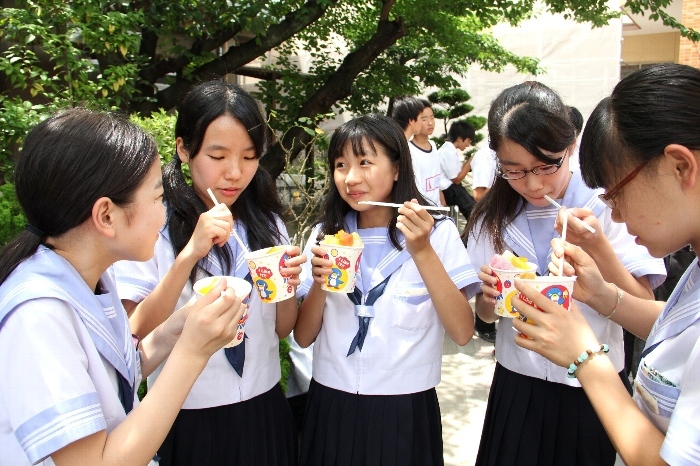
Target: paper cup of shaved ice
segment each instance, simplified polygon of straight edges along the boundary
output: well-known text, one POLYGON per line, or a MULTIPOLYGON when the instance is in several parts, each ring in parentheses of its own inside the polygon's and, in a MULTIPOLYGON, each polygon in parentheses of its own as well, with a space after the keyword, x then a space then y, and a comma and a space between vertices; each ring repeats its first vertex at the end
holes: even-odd
POLYGON ((515 256, 511 251, 506 251, 501 255, 495 254, 489 263, 493 276, 497 278, 496 287, 499 293, 496 299, 495 312, 498 316, 510 318, 514 318, 519 317, 519 313, 513 308, 511 301, 518 293, 514 285, 514 280, 521 277, 522 274, 528 273, 534 276, 537 268, 536 264, 529 262, 527 258, 515 256))
POLYGON ((295 296, 295 288, 287 282, 291 276, 284 274, 280 271, 285 265, 286 260, 290 258, 286 251, 289 246, 283 245, 281 246, 268 247, 251 252, 244 256, 250 270, 253 285, 263 303, 274 303, 288 299, 295 296))
POLYGON ((320 241, 319 245, 326 250, 326 254, 325 258, 332 262, 331 268, 332 273, 325 277, 322 289, 330 292, 351 293, 354 291, 356 283, 356 275, 359 269, 361 257, 364 245, 357 232, 349 233, 341 230, 333 235, 325 235, 324 239, 320 241))
POLYGON ((226 278, 227 290, 232 289, 237 297, 241 299, 246 306, 246 310, 239 321, 234 339, 223 347, 226 348, 236 346, 242 342, 245 336, 245 325, 248 317, 247 308, 250 299, 251 285, 245 280, 236 277, 228 276, 212 276, 197 281, 193 286, 193 290, 198 298, 207 294, 217 285, 222 278, 226 278))
MULTIPOLYGON (((563 276, 549 275, 547 276, 539 276, 527 278, 520 277, 520 280, 538 291, 552 301, 562 306, 567 310, 570 308, 573 297, 574 284, 576 280, 576 276, 563 276)), ((527 303, 539 310, 542 310, 532 302, 529 298, 518 292, 517 297, 527 303)), ((518 314, 518 318, 530 324, 535 325, 532 320, 518 314)), ((522 337, 529 338, 527 335, 521 334, 522 337)))

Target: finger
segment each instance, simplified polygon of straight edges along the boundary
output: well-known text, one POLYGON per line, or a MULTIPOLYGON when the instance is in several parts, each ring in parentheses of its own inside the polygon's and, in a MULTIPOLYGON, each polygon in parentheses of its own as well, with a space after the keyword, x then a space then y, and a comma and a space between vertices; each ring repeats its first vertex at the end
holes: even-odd
POLYGON ((203 308, 202 312, 206 312, 211 314, 216 319, 220 318, 226 314, 230 310, 231 306, 237 306, 241 301, 231 289, 224 289, 212 303, 203 308))
POLYGON ((285 250, 286 254, 292 258, 299 256, 301 251, 299 247, 297 246, 290 246, 285 250))
MULTIPOLYGON (((515 278, 515 288, 523 295, 533 302, 539 309, 537 312, 551 313, 556 312, 556 308, 561 307, 557 304, 553 303, 550 299, 543 295, 534 288, 530 286, 523 281, 515 278)), ((515 307, 516 303, 518 305, 528 306, 525 302, 516 299, 511 301, 515 307), (518 303, 514 302, 516 301, 521 301, 518 303)), ((531 317, 529 314, 527 317, 531 317)))
POLYGON ((397 218, 397 228, 399 224, 403 226, 406 231, 401 230, 404 234, 408 233, 417 234, 420 232, 420 228, 416 225, 414 221, 405 215, 399 215, 397 218))
POLYGON ((478 276, 480 280, 484 283, 488 284, 493 287, 495 287, 496 286, 498 282, 498 278, 493 275, 492 274, 492 273, 479 272, 478 276))
POLYGON ((511 299, 511 304, 521 315, 520 319, 514 319, 514 327, 515 325, 515 321, 519 321, 523 323, 529 319, 531 322, 526 324, 531 326, 533 322, 535 326, 540 322, 544 315, 544 313, 524 301, 520 299, 520 295, 516 295, 515 297, 511 299))
POLYGON ((221 294, 226 288, 226 281, 223 277, 208 293, 200 297, 193 303, 192 310, 195 312, 200 310, 204 307, 214 302, 221 294))
POLYGON ((420 212, 426 212, 423 206, 415 202, 411 202, 405 201, 403 206, 398 208, 398 213, 403 216, 410 219, 415 222, 421 218, 420 212))
POLYGON ((317 257, 323 257, 327 255, 329 255, 328 254, 327 250, 323 247, 316 245, 311 248, 311 252, 317 257))
POLYGON ((397 220, 396 228, 403 234, 407 241, 414 239, 414 237, 412 231, 402 223, 400 219, 401 218, 400 216, 397 220))
MULTIPOLYGON (((548 265, 548 269, 552 275, 559 275, 559 259, 552 259, 548 265)), ((573 276, 577 273, 572 265, 565 261, 563 269, 563 275, 568 276, 573 276)))
POLYGON ((301 274, 302 270, 302 268, 297 266, 298 267, 282 267, 280 268, 280 272, 281 274, 289 277, 288 280, 292 278, 297 277, 301 274))
POLYGON ((516 330, 515 343, 522 347, 535 352, 538 345, 538 332, 540 331, 536 325, 529 324, 517 318, 513 320, 513 328, 516 330))
POLYGON ((285 266, 289 268, 296 267, 298 267, 307 262, 307 258, 306 255, 301 254, 303 255, 298 255, 290 258, 285 261, 285 266))

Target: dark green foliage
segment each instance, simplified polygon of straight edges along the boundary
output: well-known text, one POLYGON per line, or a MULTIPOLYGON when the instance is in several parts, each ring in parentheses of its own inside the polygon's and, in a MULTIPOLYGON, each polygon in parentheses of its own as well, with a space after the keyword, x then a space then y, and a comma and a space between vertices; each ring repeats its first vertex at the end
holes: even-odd
POLYGON ((0 246, 4 246, 14 237, 22 231, 26 222, 26 219, 17 199, 15 194, 14 185, 9 183, 0 186, 0 246))
POLYGON ((285 394, 287 390, 287 382, 289 375, 291 371, 292 365, 291 359, 289 354, 290 350, 290 346, 286 339, 281 339, 279 343, 279 353, 281 368, 281 375, 280 384, 285 394))

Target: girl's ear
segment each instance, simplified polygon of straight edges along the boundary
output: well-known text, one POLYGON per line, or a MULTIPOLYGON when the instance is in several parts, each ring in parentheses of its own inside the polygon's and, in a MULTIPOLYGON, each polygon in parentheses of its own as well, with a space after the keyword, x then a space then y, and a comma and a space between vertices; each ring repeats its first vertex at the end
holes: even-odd
POLYGON ((115 204, 107 197, 102 197, 95 202, 93 206, 90 220, 98 232, 112 239, 116 234, 116 221, 117 223, 115 204))
POLYGON ((395 164, 394 167, 394 180, 395 182, 398 181, 399 177, 399 169, 398 164, 395 164))
POLYGON ((699 172, 698 174, 699 166, 697 157, 699 151, 693 151, 685 146, 677 144, 670 144, 664 148, 664 156, 670 161, 674 176, 682 183, 683 188, 691 188, 695 186, 698 181, 699 172))
POLYGON ((187 164, 190 158, 189 155, 189 151, 185 147, 184 143, 181 137, 176 137, 176 149, 177 155, 180 160, 183 164, 187 164))

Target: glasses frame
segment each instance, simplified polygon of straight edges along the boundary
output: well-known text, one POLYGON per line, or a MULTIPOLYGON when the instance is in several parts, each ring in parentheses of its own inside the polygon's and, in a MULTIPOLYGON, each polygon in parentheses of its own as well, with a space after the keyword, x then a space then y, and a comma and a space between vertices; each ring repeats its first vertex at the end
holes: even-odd
POLYGON ((615 210, 616 204, 614 198, 621 190, 624 187, 635 178, 642 169, 648 164, 651 159, 648 159, 633 170, 623 179, 609 191, 602 194, 598 195, 598 198, 610 208, 615 210))
POLYGON ((507 178, 504 176, 507 172, 504 171, 499 162, 498 165, 498 176, 506 180, 510 181, 519 180, 525 178, 528 173, 532 173, 533 175, 544 176, 551 175, 555 173, 560 169, 567 154, 564 154, 556 163, 548 164, 537 167, 531 169, 515 170, 511 170, 514 171, 521 172, 524 174, 520 177, 516 178, 507 178), (546 166, 556 166, 557 168, 553 172, 544 174, 537 171, 546 166))

